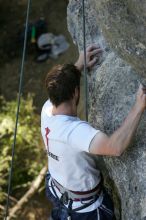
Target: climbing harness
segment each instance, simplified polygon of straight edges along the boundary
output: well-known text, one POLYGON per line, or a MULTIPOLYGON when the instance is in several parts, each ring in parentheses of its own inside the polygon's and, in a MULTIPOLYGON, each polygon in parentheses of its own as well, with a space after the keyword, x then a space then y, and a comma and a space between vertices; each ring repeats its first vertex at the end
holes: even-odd
POLYGON ((20 108, 20 104, 22 92, 22 85, 24 70, 24 65, 26 53, 27 38, 28 26, 29 17, 30 9, 31 0, 28 0, 27 6, 27 10, 25 26, 25 33, 23 49, 22 56, 21 66, 20 73, 19 88, 18 97, 18 101, 16 114, 16 118, 14 132, 14 138, 12 146, 12 156, 10 168, 9 172, 8 181, 8 188, 7 199, 5 211, 4 218, 4 220, 7 220, 9 205, 9 201, 11 186, 12 175, 13 167, 14 156, 16 141, 17 130, 18 124, 19 114, 20 108))
POLYGON ((51 180, 54 186, 59 190, 61 194, 66 196, 66 195, 71 199, 74 201, 78 201, 83 200, 81 201, 88 200, 89 200, 93 198, 93 196, 100 194, 102 187, 101 181, 93 190, 92 188, 92 190, 80 192, 76 191, 72 191, 67 189, 57 182, 55 179, 51 178, 51 180))
POLYGON ((101 204, 103 199, 102 181, 93 189, 89 191, 83 192, 77 192, 69 190, 60 185, 57 181, 50 176, 50 179, 48 179, 48 187, 52 190, 54 195, 60 202, 63 207, 67 210, 68 216, 68 220, 71 220, 71 214, 78 211, 82 210, 88 207, 98 200, 99 202, 99 204, 101 204), (78 202, 79 200, 82 204, 80 207, 72 209, 73 202, 78 202), (60 199, 58 196, 56 190, 57 190, 62 194, 60 199), (66 207, 67 206, 69 207, 66 207))

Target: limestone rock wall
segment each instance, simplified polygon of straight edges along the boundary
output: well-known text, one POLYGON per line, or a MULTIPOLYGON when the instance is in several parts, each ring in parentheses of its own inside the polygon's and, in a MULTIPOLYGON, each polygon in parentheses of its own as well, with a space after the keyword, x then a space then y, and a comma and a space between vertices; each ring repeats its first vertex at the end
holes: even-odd
MULTIPOLYGON (((135 94, 138 88, 139 81, 145 82, 146 74, 146 16, 145 18, 146 1, 141 0, 139 5, 136 0, 86 0, 86 36, 87 44, 96 43, 100 45, 104 51, 100 64, 95 66, 92 72, 88 77, 89 107, 89 121, 94 127, 99 128, 107 134, 112 134, 122 123, 135 101, 135 94)), ((100 169, 102 169, 105 178, 106 186, 110 185, 112 192, 115 205, 115 211, 117 219, 128 220, 142 220, 146 219, 146 113, 144 113, 131 145, 121 157, 105 157, 97 156, 97 163, 100 169)), ((81 51, 83 47, 82 20, 82 2, 79 0, 70 0, 68 7, 68 28, 72 36, 74 42, 78 47, 81 51)))

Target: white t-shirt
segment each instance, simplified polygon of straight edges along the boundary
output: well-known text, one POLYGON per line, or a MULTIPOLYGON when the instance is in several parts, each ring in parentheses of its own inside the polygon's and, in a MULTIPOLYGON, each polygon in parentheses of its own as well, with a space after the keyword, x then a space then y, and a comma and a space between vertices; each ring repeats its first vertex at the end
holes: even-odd
MULTIPOLYGON (((49 159, 48 162, 49 171, 52 177, 63 186, 69 190, 76 191, 87 191, 93 189, 100 181, 100 173, 96 166, 95 157, 89 154, 89 147, 91 142, 94 137, 99 131, 90 126, 87 122, 83 121, 76 117, 64 115, 57 115, 53 116, 51 112, 52 108, 52 103, 48 100, 44 105, 42 109, 41 118, 41 130, 43 138, 48 154, 49 159)), ((94 204, 80 212, 85 212, 93 210, 99 205, 97 200, 94 204)), ((80 202, 74 202, 73 207, 79 207, 80 202)), ((57 195, 61 196, 58 190, 57 195)))

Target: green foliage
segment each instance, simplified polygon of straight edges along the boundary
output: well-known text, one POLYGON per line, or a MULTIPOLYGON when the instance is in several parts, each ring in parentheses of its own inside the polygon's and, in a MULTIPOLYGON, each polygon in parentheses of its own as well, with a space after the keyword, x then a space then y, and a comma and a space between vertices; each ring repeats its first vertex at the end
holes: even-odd
MULTIPOLYGON (((43 159, 44 155, 41 145, 40 124, 39 117, 34 111, 33 103, 33 99, 32 95, 28 95, 27 99, 25 101, 22 97, 21 101, 21 105, 20 110, 18 127, 14 161, 13 167, 12 186, 12 190, 21 187, 25 184, 32 181, 37 175, 41 168, 44 166, 46 159, 43 159)), ((11 157, 13 139, 16 116, 17 101, 6 102, 1 96, 0 100, 0 104, 2 107, 0 115, 0 202, 4 201, 4 192, 7 192, 8 172, 9 172, 11 157)))

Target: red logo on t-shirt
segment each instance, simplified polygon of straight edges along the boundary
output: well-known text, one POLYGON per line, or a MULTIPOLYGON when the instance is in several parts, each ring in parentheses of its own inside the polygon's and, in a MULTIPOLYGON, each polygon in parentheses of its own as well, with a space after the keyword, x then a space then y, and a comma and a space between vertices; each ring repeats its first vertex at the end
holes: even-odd
POLYGON ((48 136, 50 132, 50 130, 47 126, 47 128, 45 128, 45 134, 46 140, 47 152, 50 157, 58 161, 59 161, 59 157, 50 152, 49 151, 49 140, 48 136))

